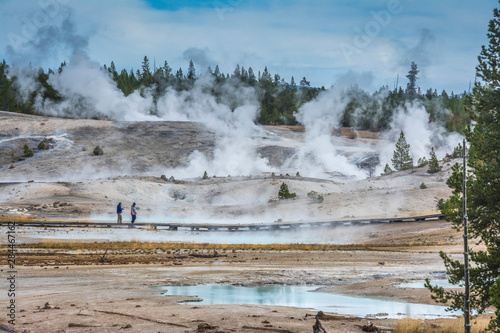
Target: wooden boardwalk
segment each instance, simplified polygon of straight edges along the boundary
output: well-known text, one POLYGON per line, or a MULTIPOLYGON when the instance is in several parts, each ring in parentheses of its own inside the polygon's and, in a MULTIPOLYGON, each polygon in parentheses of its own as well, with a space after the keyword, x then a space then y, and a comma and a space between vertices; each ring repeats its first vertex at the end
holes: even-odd
MULTIPOLYGON (((232 232, 253 231, 286 230, 297 230, 319 228, 332 228, 342 226, 362 225, 392 223, 399 223, 442 220, 444 216, 441 214, 428 215, 409 217, 403 217, 372 219, 362 219, 319 221, 307 221, 264 223, 241 223, 233 224, 223 223, 219 224, 209 223, 199 223, 157 222, 144 222, 134 223, 133 227, 154 230, 166 230, 177 231, 181 230, 190 231, 228 231, 232 232)), ((128 222, 120 224, 113 222, 70 221, 26 221, 18 222, 0 221, 1 226, 14 225, 21 227, 65 228, 111 228, 115 229, 124 228, 130 228, 132 224, 128 222)))

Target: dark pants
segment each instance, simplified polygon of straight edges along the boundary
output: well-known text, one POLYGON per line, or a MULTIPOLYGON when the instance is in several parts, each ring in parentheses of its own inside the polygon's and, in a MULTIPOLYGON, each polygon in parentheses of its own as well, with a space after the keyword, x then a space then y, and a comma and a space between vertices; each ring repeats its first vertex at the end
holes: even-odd
POLYGON ((131 223, 134 223, 136 219, 137 215, 132 215, 132 219, 131 223))

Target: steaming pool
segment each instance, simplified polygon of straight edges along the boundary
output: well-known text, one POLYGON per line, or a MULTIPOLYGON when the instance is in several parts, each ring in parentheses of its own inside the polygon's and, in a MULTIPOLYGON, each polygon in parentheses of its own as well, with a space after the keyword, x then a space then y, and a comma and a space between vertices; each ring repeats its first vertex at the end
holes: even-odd
POLYGON ((391 319, 414 318, 431 319, 459 316, 462 312, 445 312, 446 307, 437 305, 417 304, 371 298, 355 297, 322 292, 319 286, 284 286, 280 285, 249 287, 226 285, 209 284, 208 285, 174 286, 156 287, 163 291, 162 295, 169 296, 174 295, 195 296, 203 300, 186 301, 181 303, 188 305, 199 304, 205 305, 226 304, 239 304, 285 306, 294 307, 365 318, 387 318, 391 319))

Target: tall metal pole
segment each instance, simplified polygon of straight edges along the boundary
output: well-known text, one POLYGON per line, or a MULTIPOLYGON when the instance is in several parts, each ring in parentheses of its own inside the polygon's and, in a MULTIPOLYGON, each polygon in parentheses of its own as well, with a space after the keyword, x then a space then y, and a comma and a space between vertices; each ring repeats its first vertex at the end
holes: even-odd
POLYGON ((465 333, 471 333, 470 314, 470 296, 469 273, 469 262, 468 241, 467 208, 466 185, 466 141, 464 138, 463 143, 463 220, 464 236, 463 234, 464 242, 464 278, 465 282, 464 301, 464 328, 465 333))

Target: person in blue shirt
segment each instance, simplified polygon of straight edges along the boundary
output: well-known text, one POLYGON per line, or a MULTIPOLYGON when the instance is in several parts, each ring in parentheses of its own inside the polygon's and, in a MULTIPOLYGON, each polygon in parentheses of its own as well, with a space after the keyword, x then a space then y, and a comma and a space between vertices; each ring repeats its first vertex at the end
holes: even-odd
POLYGON ((132 219, 131 223, 133 224, 135 221, 137 216, 136 205, 136 204, 135 201, 131 207, 131 213, 132 219))
POLYGON ((117 206, 117 213, 118 217, 117 218, 117 223, 120 224, 122 223, 122 213, 123 211, 122 204, 120 201, 117 206))

